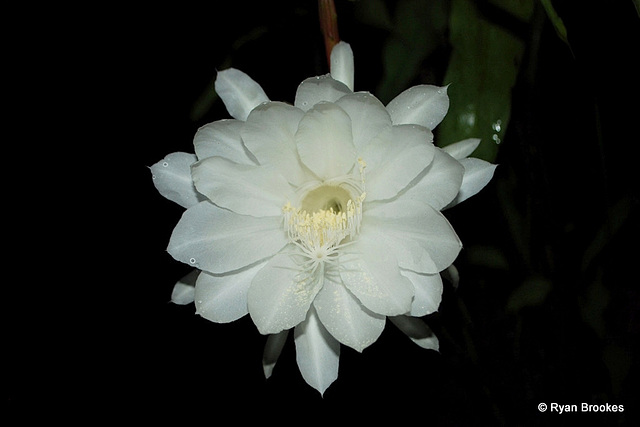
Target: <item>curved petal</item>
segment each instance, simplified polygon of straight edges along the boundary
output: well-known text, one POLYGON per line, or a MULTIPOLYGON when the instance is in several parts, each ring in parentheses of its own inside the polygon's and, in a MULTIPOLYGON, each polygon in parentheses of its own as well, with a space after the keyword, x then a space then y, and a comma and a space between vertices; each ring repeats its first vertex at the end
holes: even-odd
POLYGON ((363 306, 346 288, 337 274, 328 274, 325 279, 324 286, 314 300, 314 306, 322 323, 332 336, 342 343, 360 352, 378 339, 385 326, 385 317, 374 313, 363 306))
POLYGON ((219 157, 211 157, 195 164, 192 169, 194 183, 199 192, 206 196, 217 205, 231 210, 242 215, 263 216, 278 216, 282 215, 282 209, 292 192, 291 187, 284 177, 269 167, 238 164, 219 157))
POLYGON ((467 158, 460 160, 460 162, 464 168, 464 174, 459 192, 456 197, 447 207, 448 208, 456 205, 478 193, 480 191, 490 182, 494 174, 497 165, 475 158, 467 158))
POLYGON ((293 184, 300 184, 304 181, 305 177, 297 152, 295 137, 298 125, 304 114, 301 109, 279 102, 270 102, 257 107, 251 112, 241 133, 242 139, 248 148, 254 155, 261 165, 268 165, 277 167, 278 171, 293 184))
POLYGON ((197 279, 194 298, 196 309, 196 313, 208 320, 218 323, 226 323, 234 321, 242 317, 248 313, 247 296, 250 285, 257 273, 267 262, 262 262, 236 272, 220 275, 214 275, 203 271, 197 279))
POLYGON ((376 143, 369 145, 362 155, 367 162, 366 179, 367 201, 390 199, 395 196, 412 182, 433 160, 436 150, 431 142, 432 136, 431 132, 424 127, 412 125, 403 125, 386 128, 376 139, 376 143), (373 160, 374 164, 369 167, 369 159, 373 160))
POLYGON ((374 96, 366 92, 359 92, 346 95, 335 102, 351 117, 353 140, 354 145, 359 154, 369 145, 373 143, 375 138, 382 130, 391 126, 391 119, 384 105, 374 96))
POLYGON ((414 343, 423 348, 439 351, 439 341, 437 337, 425 322, 414 317, 406 316, 398 316, 390 318, 391 322, 410 338, 414 343))
POLYGON ((350 247, 354 252, 341 257, 340 261, 341 265, 340 275, 344 284, 358 299, 365 307, 377 314, 391 316, 409 312, 413 295, 413 286, 407 278, 401 275, 395 255, 385 247, 384 240, 376 240, 376 235, 364 233, 364 228, 357 241, 350 247))
POLYGON ((419 317, 431 314, 437 311, 442 298, 443 284, 440 274, 423 274, 408 270, 401 270, 401 274, 409 279, 413 284, 415 292, 414 297, 409 315, 419 317))
POLYGON ((191 175, 191 165, 197 160, 195 154, 176 152, 168 155, 162 160, 155 164, 150 168, 154 185, 161 195, 187 209, 203 200, 202 195, 198 194, 194 186, 191 175))
POLYGON ((295 136, 300 157, 303 163, 322 180, 328 179, 347 174, 352 168, 357 160, 357 156, 353 141, 351 123, 350 118, 344 110, 332 103, 319 103, 307 112, 300 122, 297 132, 295 136))
POLYGON ((474 138, 471 138, 463 140, 448 145, 442 148, 443 150, 454 158, 460 160, 467 157, 474 152, 480 143, 482 139, 474 138))
POLYGON ((224 273, 239 269, 274 255, 289 242, 282 228, 282 219, 278 217, 256 217, 240 215, 218 207, 206 200, 186 210, 173 231, 167 250, 177 260, 212 273, 224 273))
POLYGON ((175 284, 172 293, 171 298, 171 302, 178 305, 186 305, 194 302, 195 288, 195 284, 200 271, 196 269, 186 275, 175 284))
POLYGON ((461 249, 462 245, 457 235, 445 217, 429 205, 421 202, 405 200, 396 200, 392 202, 372 206, 365 211, 366 224, 363 223, 362 227, 372 228, 379 233, 384 234, 387 240, 391 239, 396 240, 396 245, 407 249, 397 257, 401 267, 424 273, 438 273, 452 264, 461 249), (417 254, 422 254, 421 258, 431 258, 435 269, 424 270, 424 264, 416 264, 417 254))
POLYGON ((447 93, 447 87, 440 87, 429 85, 419 85, 410 88, 401 93, 388 104, 387 108, 392 118, 393 124, 418 124, 432 130, 444 119, 449 107, 449 99, 447 93))
POLYGON ((302 269, 296 262, 293 256, 287 253, 280 253, 273 257, 256 275, 250 287, 248 297, 248 306, 251 317, 261 334, 274 334, 293 327, 304 320, 312 302, 322 285, 321 277, 311 278, 304 275, 302 269))
POLYGON ((223 101, 228 112, 233 118, 244 121, 252 110, 260 104, 269 100, 261 86, 245 73, 239 70, 232 68, 218 72, 215 82, 215 89, 217 93, 223 101))
POLYGON ((282 350, 286 342, 290 330, 286 330, 276 334, 272 334, 268 336, 264 349, 262 362, 264 375, 266 379, 270 378, 282 350))
POLYGON ((294 105, 306 112, 317 104, 324 101, 335 102, 343 96, 352 92, 345 84, 332 78, 330 74, 322 76, 312 77, 304 80, 299 86, 296 93, 294 105))
POLYGON ((308 384, 317 390, 323 395, 327 388, 337 379, 339 366, 340 346, 339 342, 334 339, 322 325, 313 307, 309 310, 306 320, 294 328, 294 333, 296 352, 296 358, 299 369, 303 377, 308 384))
POLYGON ((341 41, 332 48, 330 59, 330 73, 332 78, 343 83, 352 91, 354 87, 354 58, 352 49, 348 43, 341 41))
POLYGON ((441 210, 451 202, 455 198, 459 191, 463 179, 464 169, 462 165, 452 157, 440 149, 436 147, 432 163, 419 175, 418 179, 398 196, 397 200, 408 200, 417 201, 428 204, 437 210, 441 210))
POLYGON ((255 164, 248 156, 243 144, 240 134, 245 122, 233 119, 226 119, 210 123, 198 129, 194 138, 194 143, 195 153, 200 161, 209 157, 222 157, 240 164, 255 164))

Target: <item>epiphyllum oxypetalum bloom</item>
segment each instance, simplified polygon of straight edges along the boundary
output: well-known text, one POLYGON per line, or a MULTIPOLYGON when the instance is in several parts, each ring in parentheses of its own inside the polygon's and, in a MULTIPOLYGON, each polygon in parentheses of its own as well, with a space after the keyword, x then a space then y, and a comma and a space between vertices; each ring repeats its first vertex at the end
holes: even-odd
POLYGON ((438 350, 438 341, 420 317, 436 311, 443 291, 440 272, 450 267, 461 249, 461 241, 440 211, 478 192, 491 179, 495 165, 468 157, 480 141, 467 139, 442 150, 433 145, 432 129, 444 118, 449 105, 446 88, 422 85, 407 89, 385 107, 370 93, 353 91, 353 56, 349 44, 339 43, 331 54, 331 74, 304 80, 298 88, 294 105, 270 101, 260 86, 243 72, 231 68, 218 74, 215 87, 234 120, 221 120, 202 127, 194 137, 195 154, 173 153, 151 168, 159 193, 187 208, 172 234, 168 250, 173 257, 198 269, 175 286, 173 300, 179 303, 195 302, 197 313, 213 322, 229 322, 249 314, 260 332, 269 335, 263 361, 267 378, 271 373, 289 331, 293 328, 298 364, 305 381, 322 393, 337 378, 340 343, 361 351, 378 339, 388 318, 420 346, 438 350))

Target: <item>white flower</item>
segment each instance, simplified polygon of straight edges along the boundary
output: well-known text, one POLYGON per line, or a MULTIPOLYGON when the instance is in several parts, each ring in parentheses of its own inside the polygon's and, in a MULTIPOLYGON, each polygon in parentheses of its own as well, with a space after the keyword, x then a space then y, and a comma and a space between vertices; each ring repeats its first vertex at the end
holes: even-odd
POLYGON ((197 313, 213 322, 229 322, 249 314, 260 332, 269 335, 263 360, 265 375, 269 377, 289 331, 293 328, 298 365, 305 380, 322 393, 337 378, 340 343, 361 351, 377 340, 384 328, 387 317, 419 345, 437 350, 439 342, 420 317, 438 310, 443 286, 439 273, 452 265, 461 248, 461 241, 440 211, 478 192, 492 178, 494 166, 480 160, 467 158, 480 141, 466 140, 442 150, 433 145, 432 129, 445 117, 449 103, 446 88, 422 85, 408 89, 385 106, 369 92, 353 92, 353 56, 349 44, 339 43, 332 53, 331 74, 307 79, 298 86, 294 105, 270 101, 260 86, 236 68, 219 72, 215 87, 234 120, 221 120, 202 127, 194 137, 195 155, 174 152, 151 168, 159 193, 187 208, 172 234, 167 251, 175 258, 198 269, 175 286, 172 300, 182 304, 195 301, 197 313))

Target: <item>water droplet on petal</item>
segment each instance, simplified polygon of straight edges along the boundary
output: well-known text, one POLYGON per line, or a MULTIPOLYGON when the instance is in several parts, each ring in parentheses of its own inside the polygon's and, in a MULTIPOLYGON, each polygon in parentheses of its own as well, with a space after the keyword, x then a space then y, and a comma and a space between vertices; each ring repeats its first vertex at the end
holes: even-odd
POLYGON ((194 258, 190 258, 189 262, 191 263, 189 264, 193 264, 192 265, 196 263, 196 259, 194 258))
POLYGON ((168 167, 169 163, 165 161, 166 162, 163 162, 162 166, 164 167, 168 167))

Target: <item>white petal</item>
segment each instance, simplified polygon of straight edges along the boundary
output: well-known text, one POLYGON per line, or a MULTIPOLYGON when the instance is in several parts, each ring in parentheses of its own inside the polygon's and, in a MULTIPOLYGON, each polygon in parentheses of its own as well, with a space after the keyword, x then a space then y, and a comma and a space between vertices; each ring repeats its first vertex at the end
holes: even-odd
POLYGON ((443 284, 440 274, 423 274, 414 272, 410 270, 401 270, 401 274, 409 279, 413 284, 415 292, 414 297, 409 315, 419 317, 431 314, 437 311, 442 298, 443 284))
POLYGON ((161 195, 183 207, 188 208, 203 200, 202 196, 198 194, 193 184, 191 174, 191 165, 197 160, 194 154, 180 152, 176 152, 168 155, 162 160, 150 167, 154 185, 161 195))
POLYGON ((218 72, 214 88, 223 101, 230 115, 236 119, 244 121, 252 110, 260 104, 269 100, 261 86, 246 74, 238 69, 230 68, 226 70, 218 72))
POLYGON ((433 160, 436 150, 431 142, 432 136, 431 132, 424 127, 412 125, 403 125, 389 127, 376 138, 376 144, 372 144, 362 154, 368 165, 366 171, 366 180, 367 200, 371 201, 389 199, 395 196, 412 182, 433 160), (369 169, 369 161, 370 157, 374 162, 369 169))
POLYGON ((304 80, 299 86, 296 93, 294 105, 306 112, 320 102, 326 101, 331 102, 335 102, 343 96, 352 92, 345 84, 332 78, 330 74, 322 76, 312 77, 304 80))
POLYGON ((336 105, 331 103, 320 103, 307 112, 300 122, 298 130, 295 136, 300 157, 303 163, 322 180, 328 179, 343 175, 351 170, 357 159, 356 151, 353 142, 351 121, 346 112, 336 105))
POLYGON ((355 349, 360 352, 378 339, 385 326, 385 317, 374 313, 364 307, 343 285, 339 276, 330 274, 326 276, 323 287, 314 300, 314 306, 320 319, 325 327, 339 342, 355 349))
POLYGON ((439 351, 439 341, 437 337, 425 322, 420 319, 408 316, 399 316, 390 318, 393 324, 399 328, 404 333, 415 343, 422 348, 439 351))
POLYGON ((443 150, 454 158, 458 160, 468 157, 469 155, 473 153, 480 143, 482 139, 474 138, 470 138, 453 143, 446 146, 442 148, 443 150))
POLYGON ((413 295, 413 286, 407 278, 401 275, 395 255, 385 247, 384 240, 376 240, 377 236, 364 233, 364 228, 356 242, 348 249, 353 252, 340 258, 341 266, 340 275, 344 284, 359 300, 364 306, 375 313, 388 316, 402 314, 409 312, 413 295))
POLYGON ((194 302, 195 286, 196 280, 201 271, 198 270, 194 270, 186 275, 175 284, 172 293, 171 298, 171 302, 178 305, 186 305, 194 302))
POLYGON ((446 206, 455 198, 459 191, 463 179, 464 169, 462 165, 452 157, 440 149, 436 147, 432 163, 419 175, 419 179, 411 186, 401 193, 397 200, 411 200, 423 202, 428 204, 437 210, 441 210, 446 206))
POLYGON ((276 166, 282 175, 294 184, 301 184, 305 178, 297 152, 295 137, 298 125, 304 114, 302 110, 286 104, 277 102, 270 102, 256 107, 250 114, 242 131, 242 139, 248 148, 262 165, 276 166))
POLYGON ((330 69, 332 78, 343 83, 352 91, 354 87, 354 58, 352 49, 348 43, 341 41, 333 47, 330 57, 330 69))
POLYGON ((392 118, 393 124, 418 124, 432 130, 444 119, 449 107, 449 99, 447 93, 447 87, 440 87, 429 85, 419 85, 410 88, 401 93, 388 104, 387 108, 392 118))
POLYGON ((307 316, 306 320, 296 327, 294 331, 297 364, 303 377, 308 384, 318 390, 322 395, 331 384, 337 379, 339 366, 340 346, 339 342, 334 339, 323 326, 319 320, 313 308, 311 308, 307 316))
POLYGON ((203 271, 198 278, 195 289, 195 298, 196 313, 209 320, 218 323, 226 323, 234 321, 242 317, 248 313, 247 296, 250 285, 257 273, 267 262, 263 262, 236 272, 220 275, 214 275, 203 271))
POLYGON ((273 334, 293 327, 304 320, 312 302, 322 285, 321 277, 315 280, 302 274, 302 270, 289 253, 280 253, 273 257, 256 275, 250 287, 248 297, 248 306, 251 317, 261 334, 273 334))
POLYGON ((195 152, 199 160, 215 156, 222 157, 237 163, 246 164, 255 164, 248 156, 242 142, 240 134, 245 122, 233 119, 228 119, 210 123, 198 129, 194 138, 194 144, 195 152))
POLYGON ((365 92, 359 92, 346 95, 335 102, 351 117, 353 139, 354 145, 359 153, 363 151, 368 145, 374 143, 374 139, 382 130, 391 126, 391 119, 384 105, 374 96, 365 92))
MULTIPOLYGON (((391 202, 377 205, 367 209, 365 213, 366 227, 372 228, 379 233, 384 234, 387 239, 395 239, 398 243, 406 247, 407 251, 397 256, 401 267, 424 273, 438 273, 453 263, 461 248, 461 243, 455 232, 445 217, 429 205, 415 201, 398 200, 391 202), (435 269, 424 270, 424 264, 416 261, 426 257, 430 258, 433 262, 435 269)), ((363 222, 363 232, 365 226, 363 222)))
POLYGON ((481 190, 490 182, 494 174, 497 165, 475 158, 466 158, 459 161, 464 166, 464 174, 460 190, 456 198, 446 207, 449 208, 456 205, 478 193, 481 190))
POLYGON ((210 157, 194 165, 192 169, 193 179, 198 191, 206 196, 217 205, 231 210, 239 214, 257 216, 281 216, 282 208, 290 197, 292 190, 285 178, 270 167, 238 164, 219 157, 210 157))
POLYGON ((272 334, 268 336, 264 349, 262 362, 264 375, 267 379, 271 377, 274 368, 285 344, 290 330, 286 330, 276 334, 272 334))
POLYGON ((206 200, 186 210, 173 231, 167 250, 177 260, 212 273, 224 273, 239 269, 274 255, 287 244, 288 240, 282 229, 282 220, 278 217, 256 217, 240 215, 218 207, 206 200))

